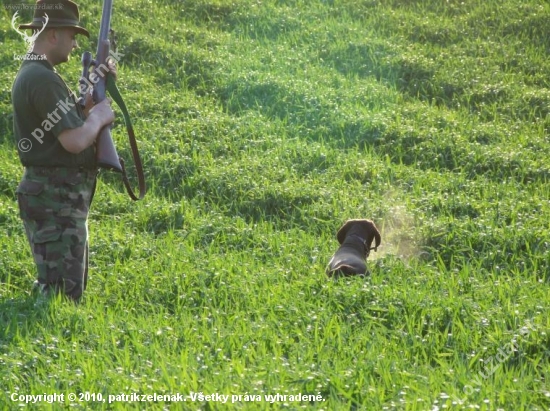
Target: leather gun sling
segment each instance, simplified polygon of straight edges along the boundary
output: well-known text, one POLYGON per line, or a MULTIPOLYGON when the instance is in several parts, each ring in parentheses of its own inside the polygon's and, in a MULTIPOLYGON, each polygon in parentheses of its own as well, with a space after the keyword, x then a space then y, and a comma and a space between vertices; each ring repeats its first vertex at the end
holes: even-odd
POLYGON ((129 195, 132 200, 136 201, 144 198, 146 191, 146 186, 142 163, 140 157, 134 132, 130 117, 127 108, 112 76, 108 74, 106 81, 106 88, 113 100, 116 102, 123 114, 124 119, 127 131, 133 159, 137 175, 139 191, 139 196, 136 196, 129 182, 125 167, 124 161, 121 156, 119 158, 122 168, 122 176, 123 182, 129 195))

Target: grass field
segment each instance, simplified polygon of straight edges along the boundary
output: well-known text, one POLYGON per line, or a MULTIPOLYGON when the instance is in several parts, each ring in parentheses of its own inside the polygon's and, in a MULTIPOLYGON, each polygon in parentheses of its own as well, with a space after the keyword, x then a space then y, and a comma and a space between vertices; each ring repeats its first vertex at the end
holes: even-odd
MULTIPOLYGON (((374 0, 114 0, 113 25, 119 35, 119 84, 133 117, 150 189, 144 202, 130 202, 117 175, 103 172, 90 217, 91 280, 83 302, 78 307, 59 299, 44 302, 29 295, 35 271, 13 193, 22 174, 12 133, 11 84, 20 64, 12 55, 25 53, 25 43, 10 25, 12 9, 0 7, 0 226, 0 368, 1 409, 186 410, 262 409, 373 410, 550 410, 550 159, 550 4, 542 0, 426 0, 422 1, 374 0), (335 232, 347 218, 372 218, 382 232, 382 247, 368 259, 371 276, 337 281, 327 279, 324 268, 337 247, 335 232), (183 394, 187 401, 124 402, 130 394, 183 394), (63 403, 39 403, 21 408, 21 395, 66 394, 63 403), (219 397, 199 398, 197 393, 229 395, 224 405, 219 397)), ((82 22, 93 34, 58 72, 77 90, 82 50, 94 51, 101 9, 100 1, 80 0, 82 22)), ((120 155, 131 157, 121 124, 113 132, 120 155)), ((32 19, 28 9, 20 20, 32 19)))

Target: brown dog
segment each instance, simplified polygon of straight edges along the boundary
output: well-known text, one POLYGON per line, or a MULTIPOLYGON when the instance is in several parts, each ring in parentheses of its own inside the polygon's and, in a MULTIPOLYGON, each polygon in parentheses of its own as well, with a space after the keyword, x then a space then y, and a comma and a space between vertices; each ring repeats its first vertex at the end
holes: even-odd
POLYGON ((381 242, 381 236, 373 221, 364 219, 353 219, 347 221, 339 230, 337 234, 337 239, 341 245, 329 262, 326 273, 329 277, 336 276, 364 275, 367 273, 366 260, 372 248, 376 251, 381 242), (371 247, 373 240, 375 240, 375 246, 371 247))

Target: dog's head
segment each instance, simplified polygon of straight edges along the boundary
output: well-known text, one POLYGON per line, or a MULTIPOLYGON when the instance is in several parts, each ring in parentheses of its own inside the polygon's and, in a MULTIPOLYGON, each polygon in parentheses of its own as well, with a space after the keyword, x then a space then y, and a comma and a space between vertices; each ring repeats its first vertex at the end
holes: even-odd
POLYGON ((344 224, 337 233, 337 239, 341 245, 345 240, 347 236, 354 235, 364 239, 365 243, 366 255, 368 255, 371 249, 376 251, 381 242, 381 236, 379 231, 373 221, 365 219, 352 219, 345 222, 344 224), (372 242, 375 241, 375 246, 372 247, 372 242))

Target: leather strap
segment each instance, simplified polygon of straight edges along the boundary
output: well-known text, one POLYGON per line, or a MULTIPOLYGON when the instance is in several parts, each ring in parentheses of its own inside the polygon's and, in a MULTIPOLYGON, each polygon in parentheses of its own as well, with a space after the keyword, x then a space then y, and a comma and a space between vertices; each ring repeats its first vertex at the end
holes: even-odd
POLYGON ((136 201, 144 198, 146 191, 145 179, 141 160, 138 149, 136 140, 128 110, 112 76, 108 72, 106 82, 106 87, 109 94, 119 107, 123 114, 133 158, 138 180, 139 196, 136 196, 130 184, 126 171, 124 160, 120 156, 119 158, 122 168, 122 176, 123 182, 129 195, 132 200, 136 201))

